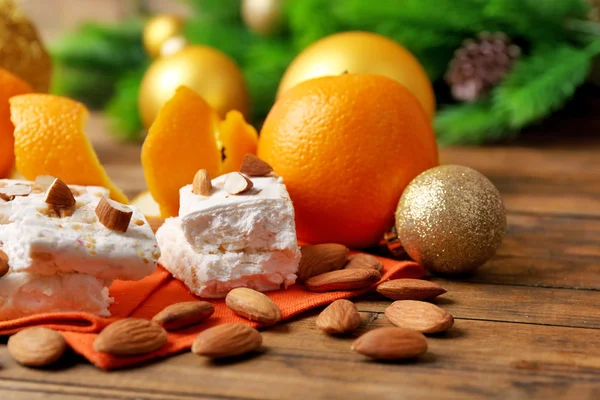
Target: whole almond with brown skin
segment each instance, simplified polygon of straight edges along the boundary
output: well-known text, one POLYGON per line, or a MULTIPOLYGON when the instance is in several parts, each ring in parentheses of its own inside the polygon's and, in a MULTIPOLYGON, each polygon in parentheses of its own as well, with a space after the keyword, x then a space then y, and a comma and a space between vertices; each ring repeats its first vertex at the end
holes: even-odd
POLYGON ((343 269, 329 272, 312 277, 305 281, 305 286, 309 291, 318 292, 354 290, 366 288, 378 282, 381 277, 379 271, 368 269, 343 269))
POLYGON ((103 329, 94 342, 94 351, 101 352, 120 356, 146 354, 153 351, 163 346, 167 341, 168 336, 166 330, 157 324, 144 319, 134 318, 125 318, 112 323, 103 329))
POLYGON ((433 282, 417 279, 396 279, 384 282, 378 285, 376 289, 378 293, 393 300, 430 300, 442 294, 446 293, 446 289, 433 282))
POLYGON ((372 255, 361 253, 351 255, 348 259, 348 264, 343 268, 348 269, 374 269, 381 273, 383 269, 383 266, 379 260, 372 255))
POLYGON ((328 272, 341 269, 347 263, 349 250, 346 246, 339 244, 330 243, 308 246, 301 246, 301 252, 302 256, 300 261, 297 274, 299 282, 303 282, 312 277, 318 275, 328 272))
POLYGON ((384 327, 367 332, 355 340, 350 349, 368 357, 378 360, 398 360, 412 358, 419 356, 425 353, 428 347, 427 340, 423 334, 416 331, 402 328, 390 327, 384 327))
POLYGON ((321 312, 316 321, 316 324, 318 328, 330 334, 342 334, 354 331, 360 324, 360 315, 354 303, 348 300, 340 299, 333 302, 321 312))
POLYGON ((4 251, 0 249, 0 278, 8 273, 10 268, 9 264, 9 260, 8 256, 4 251))
POLYGON ((191 351, 196 354, 213 358, 221 358, 237 356, 250 352, 260 347, 262 343, 262 336, 256 329, 240 323, 232 323, 214 326, 200 333, 193 342, 191 351))
POLYGON ((269 297, 262 293, 249 288, 235 288, 228 293, 226 297, 226 305, 236 314, 252 321, 256 321, 262 324, 271 325, 275 323, 281 319, 281 313, 279 308, 269 297))
POLYGON ((204 196, 209 196, 212 191, 212 184, 210 176, 207 170, 201 168, 195 175, 193 180, 192 189, 192 193, 204 196))
POLYGON ((13 335, 9 338, 7 346, 9 352, 13 359, 23 365, 31 367, 41 367, 50 365, 57 361, 64 353, 67 346, 63 336, 59 333, 53 330, 41 327, 31 327, 23 330, 13 335))
POLYGON ((396 301, 386 308, 385 314, 389 321, 396 326, 414 330, 424 333, 435 333, 445 331, 452 327, 454 320, 451 314, 431 303, 411 300, 396 301))
POLYGON ((267 163, 255 155, 249 153, 244 155, 240 168, 240 172, 246 175, 256 177, 265 176, 272 172, 273 168, 267 163))
POLYGON ((204 301, 192 301, 190 302, 182 302, 173 304, 168 306, 158 313, 152 318, 152 323, 153 322, 163 327, 168 331, 175 330, 200 323, 209 318, 214 312, 214 307, 211 303, 204 301))

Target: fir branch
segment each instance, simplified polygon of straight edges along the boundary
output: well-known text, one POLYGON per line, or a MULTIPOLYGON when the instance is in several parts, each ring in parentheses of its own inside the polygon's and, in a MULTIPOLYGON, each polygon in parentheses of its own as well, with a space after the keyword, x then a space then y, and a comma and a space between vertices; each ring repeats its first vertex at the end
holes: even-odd
POLYGON ((492 96, 495 109, 507 115, 507 120, 510 127, 519 129, 526 125, 546 116, 561 106, 571 97, 578 86, 586 80, 593 56, 597 53, 598 41, 586 48, 577 48, 566 43, 536 48, 530 56, 517 62, 512 70, 498 87, 493 91, 492 96))
POLYGON ((138 141, 142 139, 144 133, 138 106, 138 95, 141 81, 147 66, 145 65, 135 71, 130 72, 121 77, 117 83, 114 95, 108 104, 105 110, 108 117, 112 132, 113 132, 126 141, 138 141))
POLYGON ((245 53, 257 38, 252 33, 243 26, 239 24, 228 24, 211 21, 205 21, 194 18, 186 20, 184 28, 184 33, 190 43, 214 47, 232 57, 239 65, 245 57, 245 53))
POLYGON ((244 75, 248 86, 252 101, 251 109, 252 111, 252 122, 256 123, 262 121, 266 116, 274 102, 279 83, 285 71, 297 53, 289 46, 285 40, 265 40, 264 43, 248 48, 244 62, 243 69, 244 75))
POLYGON ((333 15, 332 6, 330 0, 290 0, 285 3, 285 13, 288 19, 290 38, 295 48, 299 51, 318 40, 326 36, 342 31, 348 30, 344 25, 340 24, 341 21, 333 15))
POLYGON ((103 107, 113 94, 114 88, 114 83, 118 78, 118 73, 99 71, 93 69, 71 68, 55 63, 53 70, 51 93, 61 96, 71 97, 84 103, 89 107, 93 109, 99 109, 103 107))
POLYGON ((74 31, 64 36, 55 42, 51 48, 53 59, 58 63, 70 68, 79 68, 112 73, 116 71, 120 73, 136 68, 145 62, 147 57, 143 48, 142 39, 143 24, 137 20, 130 20, 114 26, 107 26, 99 24, 84 24, 74 31))
POLYGON ((475 145, 497 140, 506 137, 513 136, 515 132, 507 129, 507 121, 505 115, 494 109, 488 100, 482 100, 477 102, 461 104, 446 107, 439 111, 434 122, 434 126, 438 142, 442 145, 467 144, 475 145))
POLYGON ((241 21, 241 0, 184 0, 191 7, 196 18, 204 21, 208 21, 224 23, 236 23, 241 21))

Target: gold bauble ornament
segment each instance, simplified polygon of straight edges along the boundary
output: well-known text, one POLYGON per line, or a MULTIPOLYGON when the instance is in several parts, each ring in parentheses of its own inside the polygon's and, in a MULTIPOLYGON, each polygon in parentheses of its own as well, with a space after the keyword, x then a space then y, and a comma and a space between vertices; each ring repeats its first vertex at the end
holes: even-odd
POLYGON ((280 30, 283 22, 283 0, 242 0, 241 8, 243 22, 253 31, 262 35, 271 35, 280 30))
POLYGON ((146 71, 141 83, 138 100, 139 109, 144 127, 149 128, 164 103, 171 98, 178 87, 184 85, 196 91, 223 117, 230 110, 238 110, 247 118, 249 106, 248 93, 245 82, 240 69, 233 60, 223 53, 213 48, 205 46, 188 45, 174 54, 156 59, 146 71))
POLYGON ((20 11, 12 0, 0 0, 0 67, 6 69, 29 83, 36 92, 48 92, 51 78, 51 59, 46 51, 35 27, 27 17, 20 11))
POLYGON ((435 111, 435 95, 430 81, 418 60, 407 50, 393 40, 377 34, 365 32, 343 32, 326 37, 312 44, 298 55, 289 66, 284 75, 278 88, 277 97, 281 96, 285 91, 301 82, 318 77, 347 73, 365 73, 382 75, 395 80, 407 87, 419 101, 428 115, 433 118, 435 111))
POLYGON ((168 39, 179 36, 182 36, 183 23, 183 19, 177 15, 169 14, 161 14, 150 19, 145 23, 143 34, 143 43, 147 53, 152 57, 159 57, 161 54, 161 50, 163 45, 168 39))
POLYGON ((485 176, 471 168, 455 165, 444 165, 426 171, 416 177, 406 188, 400 200, 396 213, 396 227, 399 239, 407 253, 415 260, 431 271, 443 274, 460 274, 470 272, 482 265, 494 255, 502 240, 506 229, 506 216, 503 201, 497 189, 485 176))

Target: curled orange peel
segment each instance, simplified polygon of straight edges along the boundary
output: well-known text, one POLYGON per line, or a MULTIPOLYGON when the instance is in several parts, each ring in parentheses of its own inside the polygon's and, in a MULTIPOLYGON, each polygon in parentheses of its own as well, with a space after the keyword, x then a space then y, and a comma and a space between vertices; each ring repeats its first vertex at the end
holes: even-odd
POLYGON ((15 163, 17 171, 30 181, 41 175, 53 175, 70 184, 101 186, 110 190, 112 199, 127 204, 127 198, 120 189, 115 186, 100 163, 84 130, 90 114, 84 105, 68 98, 46 94, 25 94, 10 98, 12 121, 15 127, 14 138, 15 163))
POLYGON ((142 148, 141 159, 147 184, 151 195, 159 205, 163 217, 177 216, 179 208, 179 189, 192 182, 194 176, 199 169, 206 169, 212 178, 222 174, 238 170, 244 154, 249 153, 255 154, 258 136, 256 130, 245 121, 241 113, 237 111, 230 111, 222 121, 217 112, 209 106, 201 96, 191 89, 181 85, 176 91, 173 97, 162 107, 149 131, 142 148))

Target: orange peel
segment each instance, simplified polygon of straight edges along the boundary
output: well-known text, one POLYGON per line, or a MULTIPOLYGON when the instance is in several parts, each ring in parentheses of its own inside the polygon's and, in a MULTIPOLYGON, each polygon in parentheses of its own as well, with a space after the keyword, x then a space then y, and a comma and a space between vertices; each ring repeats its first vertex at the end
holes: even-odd
POLYGON ((212 178, 225 173, 239 170, 243 155, 247 153, 256 153, 258 135, 255 129, 244 121, 242 114, 237 111, 230 111, 222 121, 218 114, 198 93, 182 85, 176 91, 174 95, 160 110, 150 129, 143 145, 141 158, 146 180, 150 193, 159 205, 163 217, 178 215, 179 203, 179 189, 192 182, 195 173, 200 169, 206 169, 212 178))
POLYGON ((14 96, 34 92, 30 85, 5 69, 0 68, 0 178, 6 177, 10 175, 14 162, 14 140, 13 136, 14 126, 11 121, 10 116, 10 110, 9 99, 14 96))
POLYGON ((12 121, 15 127, 14 134, 14 146, 17 171, 27 179, 33 180, 40 175, 53 175, 70 184, 101 186, 109 189, 114 200, 124 203, 128 201, 126 196, 113 184, 100 163, 84 130, 90 114, 84 105, 68 98, 46 94, 26 94, 10 98, 12 121))

